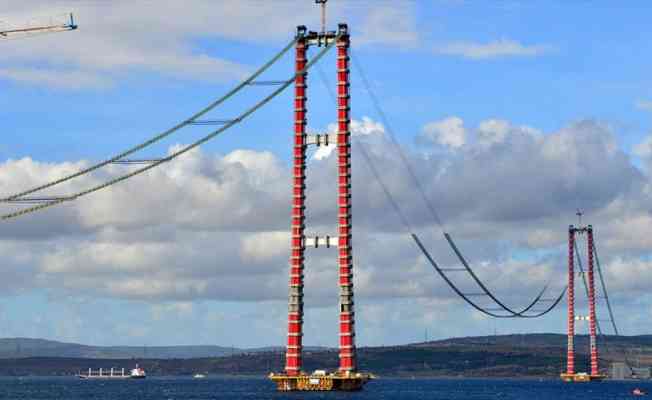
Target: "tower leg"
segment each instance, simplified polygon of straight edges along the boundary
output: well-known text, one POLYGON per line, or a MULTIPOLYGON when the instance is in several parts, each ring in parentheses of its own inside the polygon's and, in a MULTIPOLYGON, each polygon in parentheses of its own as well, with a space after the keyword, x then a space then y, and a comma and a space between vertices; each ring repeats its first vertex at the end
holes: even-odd
MULTIPOLYGON (((293 158, 293 196, 291 216, 291 246, 288 321, 288 331, 285 372, 289 375, 294 376, 300 373, 302 365, 302 348, 304 264, 305 191, 306 131, 306 86, 307 72, 297 74, 295 81, 295 120, 293 158)), ((297 73, 305 68, 307 61, 307 43, 305 37, 305 27, 299 27, 297 34, 295 69, 297 73)))
POLYGON ((572 224, 569 228, 568 245, 568 287, 567 291, 568 301, 568 320, 567 365, 567 374, 572 376, 575 372, 574 363, 575 359, 574 348, 574 340, 575 328, 574 324, 575 320, 574 311, 574 250, 575 230, 572 224))
POLYGON ((356 371, 354 310, 352 272, 352 243, 351 220, 351 156, 350 133, 349 52, 350 40, 346 24, 340 24, 338 33, 341 35, 336 44, 337 50, 337 89, 338 121, 337 144, 338 170, 338 183, 339 257, 340 315, 340 346, 339 350, 340 366, 340 371, 346 373, 356 371))
POLYGON ((590 224, 587 229, 588 265, 589 307, 589 324, 590 346, 591 375, 595 376, 599 375, 598 356, 598 352, 596 336, 596 318, 595 297, 594 274, 593 242, 593 232, 592 227, 590 224))

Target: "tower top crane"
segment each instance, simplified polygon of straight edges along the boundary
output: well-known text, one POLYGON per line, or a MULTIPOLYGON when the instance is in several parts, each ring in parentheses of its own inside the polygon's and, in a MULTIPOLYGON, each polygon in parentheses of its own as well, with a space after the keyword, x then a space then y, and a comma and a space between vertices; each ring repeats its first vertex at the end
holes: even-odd
POLYGON ((39 33, 61 32, 66 31, 75 30, 79 26, 75 23, 73 14, 70 13, 66 22, 45 24, 27 27, 8 29, 3 30, 0 27, 0 40, 11 38, 26 34, 39 33))

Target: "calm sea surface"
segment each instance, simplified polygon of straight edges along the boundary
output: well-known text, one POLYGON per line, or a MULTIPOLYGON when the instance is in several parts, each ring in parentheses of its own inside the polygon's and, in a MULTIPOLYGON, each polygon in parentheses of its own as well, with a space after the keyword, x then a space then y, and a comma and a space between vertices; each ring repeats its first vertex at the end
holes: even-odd
POLYGON ((73 378, 0 378, 0 399, 68 399, 72 400, 83 399, 139 400, 156 399, 245 399, 249 400, 268 399, 389 399, 426 400, 446 399, 457 400, 524 399, 528 400, 635 399, 630 393, 633 388, 638 386, 652 393, 652 382, 607 382, 587 384, 564 384, 558 381, 475 379, 468 380, 446 379, 379 379, 368 384, 363 391, 355 393, 276 393, 271 383, 264 379, 209 378, 201 380, 186 378, 161 378, 151 377, 141 381, 84 381, 73 378))

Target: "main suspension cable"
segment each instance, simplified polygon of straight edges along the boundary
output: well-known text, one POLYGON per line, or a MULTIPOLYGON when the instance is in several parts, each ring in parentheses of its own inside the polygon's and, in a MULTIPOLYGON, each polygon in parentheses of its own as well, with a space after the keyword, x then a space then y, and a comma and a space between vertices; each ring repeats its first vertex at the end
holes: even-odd
MULTIPOLYGON (((400 145, 385 113, 382 108, 378 99, 371 87, 371 85, 359 62, 352 52, 351 57, 353 64, 357 71, 376 111, 384 124, 389 137, 401 159, 430 214, 437 225, 441 228, 448 243, 453 250, 466 271, 481 289, 484 295, 490 298, 503 310, 515 317, 521 316, 532 308, 539 300, 547 288, 548 284, 544 288, 530 305, 521 311, 515 311, 508 307, 495 296, 482 282, 470 267, 457 246, 455 244, 451 236, 445 229, 441 219, 428 197, 425 190, 400 145)), ((435 268, 454 291, 459 294, 470 304, 476 308, 481 308, 467 298, 462 293, 449 278, 445 276, 444 270, 439 268, 434 264, 435 268)), ((378 174, 374 174, 377 180, 381 185, 390 202, 394 208, 398 207, 378 174)), ((558 304, 566 290, 566 287, 560 296, 556 298, 553 306, 539 315, 543 315, 551 310, 558 304)), ((368 164, 372 164, 367 154, 363 150, 363 156, 368 164)), ((423 253, 425 249, 416 239, 415 241, 423 253)), ((399 211, 399 217, 403 220, 405 219, 404 215, 399 211)), ((487 313, 489 315, 496 316, 495 314, 487 313)), ((370 167, 373 173, 374 168, 370 167)), ((406 221, 404 224, 410 225, 406 221)), ((427 256, 431 261, 431 257, 427 256)))
POLYGON ((369 96, 376 111, 380 117, 393 144, 420 195, 434 220, 443 230, 444 228, 441 218, 428 198, 424 189, 414 170, 409 162, 405 153, 401 148, 387 117, 383 110, 377 97, 371 87, 371 85, 357 59, 351 51, 351 59, 360 77, 366 91, 369 96))
MULTIPOLYGON (((199 118, 220 105, 247 86, 270 67, 274 64, 296 44, 297 37, 285 47, 269 61, 257 70, 251 75, 224 95, 190 117, 156 136, 108 159, 104 161, 83 169, 79 171, 47 183, 32 188, 0 199, 0 202, 7 202, 60 184, 70 180, 90 173, 103 167, 116 162, 134 153, 144 149, 158 142, 184 127, 193 124, 199 118)), ((160 163, 154 164, 159 165, 160 163)))
MULTIPOLYGON (((498 318, 513 318, 518 317, 531 318, 535 318, 546 314, 556 307, 563 297, 565 293, 565 289, 557 298, 551 300, 552 302, 548 308, 535 314, 526 315, 541 299, 548 287, 546 284, 531 303, 521 311, 515 311, 508 308, 494 296, 489 291, 479 280, 473 272, 468 266, 463 270, 469 272, 476 280, 483 289, 483 293, 477 293, 483 296, 488 294, 495 302, 501 306, 501 311, 507 311, 511 314, 507 315, 497 314, 471 300, 469 294, 465 294, 448 278, 444 272, 445 270, 439 267, 426 250, 416 234, 414 234, 410 224, 382 178, 364 145, 355 135, 351 135, 353 143, 362 155, 365 162, 375 179, 381 187, 386 198, 399 218, 404 228, 434 268, 451 288, 456 293, 471 306, 481 312, 487 315, 498 318)), ((336 103, 335 94, 331 89, 328 79, 318 63, 316 68, 321 79, 332 101, 336 103)), ((371 89, 369 84, 365 77, 367 91, 374 100, 377 108, 380 112, 385 123, 387 126, 388 121, 371 89)), ((403 156, 403 160, 409 168, 407 159, 400 148, 393 134, 392 133, 393 142, 403 156)), ((449 235, 445 233, 447 236, 447 240, 452 241, 449 235)), ((358 72, 362 71, 358 64, 358 72)), ((416 180, 416 174, 412 176, 416 180)), ((434 215, 437 215, 433 208, 434 215)))
MULTIPOLYGON (((287 80, 270 94, 233 120, 215 131, 207 135, 195 142, 173 153, 167 157, 159 160, 149 165, 108 181, 102 184, 80 192, 70 195, 70 198, 75 199, 98 191, 143 173, 180 156, 214 138, 234 125, 240 122, 252 114, 279 94, 292 84, 297 76, 304 73, 330 50, 341 35, 338 35, 335 40, 324 47, 302 70, 295 73, 291 78, 287 80)), ((0 220, 6 220, 18 217, 63 203, 68 200, 61 199, 0 216, 0 220)))
POLYGON ((502 302, 487 288, 470 267, 448 233, 444 232, 444 236, 462 264, 464 268, 482 290, 486 296, 490 298, 502 309, 516 316, 520 316, 531 309, 538 301, 542 296, 549 286, 546 284, 539 294, 531 304, 523 310, 519 312, 515 311, 508 307, 502 302))
POLYGON ((475 309, 489 316, 497 318, 538 318, 552 311, 561 301, 566 293, 567 287, 563 289, 563 290, 558 297, 554 299, 549 307, 541 311, 534 314, 525 314, 525 312, 529 311, 534 305, 540 301, 542 296, 547 288, 547 284, 544 288, 530 305, 520 312, 514 312, 508 315, 503 315, 497 314, 485 308, 480 306, 471 300, 468 295, 464 293, 451 281, 437 264, 431 256, 416 234, 411 233, 412 238, 431 265, 439 274, 454 292, 475 309))

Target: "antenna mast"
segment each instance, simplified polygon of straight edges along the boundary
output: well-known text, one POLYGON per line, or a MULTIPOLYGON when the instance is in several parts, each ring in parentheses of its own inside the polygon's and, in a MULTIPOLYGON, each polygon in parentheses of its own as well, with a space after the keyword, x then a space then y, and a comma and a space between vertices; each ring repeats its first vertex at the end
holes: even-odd
POLYGON ((315 3, 321 5, 321 32, 323 35, 326 31, 326 6, 327 0, 315 0, 315 3))

